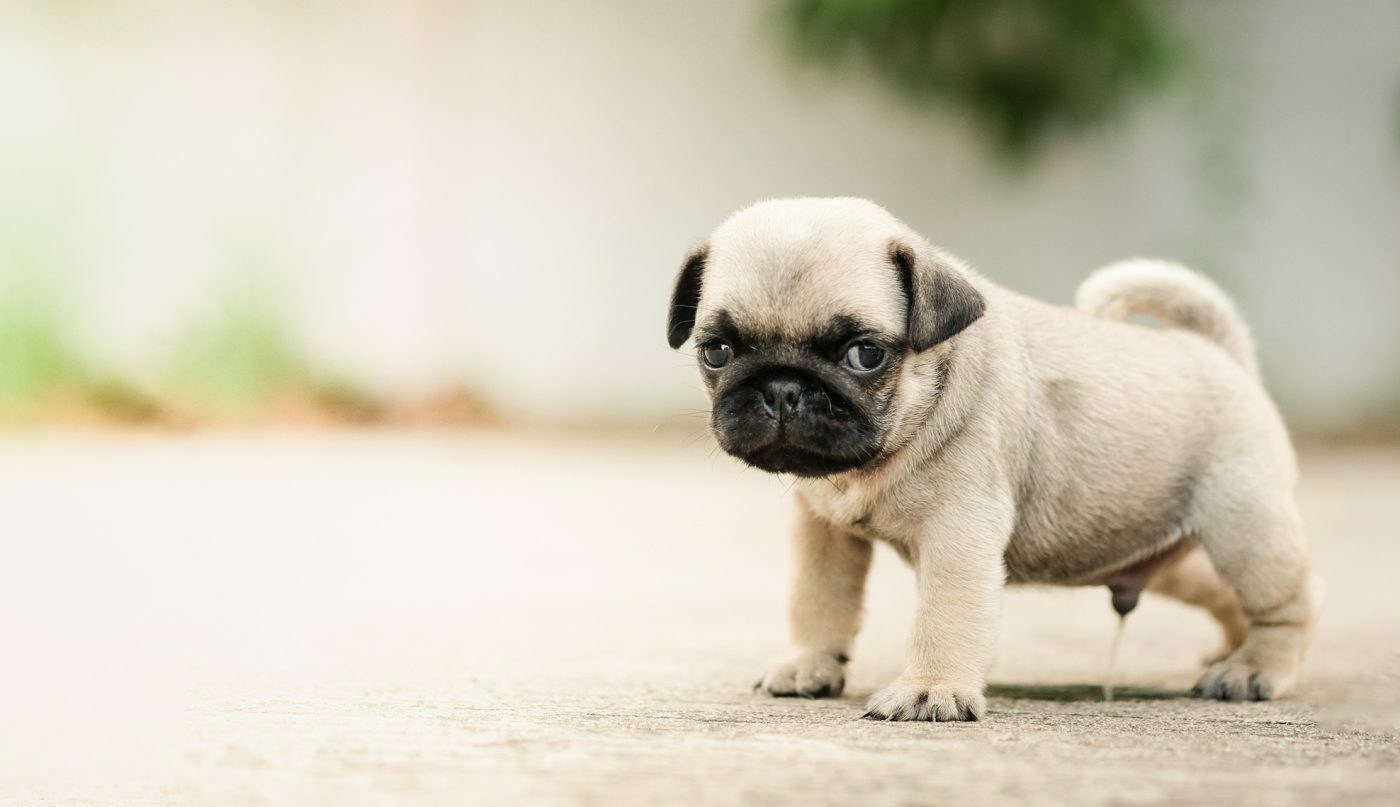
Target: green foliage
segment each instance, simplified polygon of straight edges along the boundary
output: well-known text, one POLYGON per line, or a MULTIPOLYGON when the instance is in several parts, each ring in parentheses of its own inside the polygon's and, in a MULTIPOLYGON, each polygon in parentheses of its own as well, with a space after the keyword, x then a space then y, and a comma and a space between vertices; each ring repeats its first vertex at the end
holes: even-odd
POLYGON ((249 413, 267 402, 277 393, 300 386, 305 376, 305 366, 293 344, 278 310, 271 302, 269 296, 254 285, 244 285, 228 296, 209 320, 193 327, 181 341, 171 375, 172 386, 181 394, 204 406, 228 413, 249 413))
POLYGON ((7 418, 32 416, 47 400, 81 388, 85 376, 84 367, 69 329, 70 318, 66 317, 57 292, 36 275, 22 269, 16 272, 7 272, 8 277, 0 289, 0 414, 7 418))
POLYGON ((796 53, 805 61, 837 69, 859 65, 915 104, 948 103, 966 109, 988 132, 1004 155, 1017 159, 1027 157, 1056 127, 1079 128, 1112 120, 1135 91, 1155 86, 1171 75, 1178 61, 1175 36, 1153 11, 1151 0, 782 0, 781 17, 796 53))

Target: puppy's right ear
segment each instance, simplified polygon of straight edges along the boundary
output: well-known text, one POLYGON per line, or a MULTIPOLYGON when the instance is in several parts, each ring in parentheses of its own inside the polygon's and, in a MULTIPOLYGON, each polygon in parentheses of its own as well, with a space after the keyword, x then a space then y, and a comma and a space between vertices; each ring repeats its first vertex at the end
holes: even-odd
POLYGON ((667 333, 668 343, 672 349, 678 349, 689 337, 693 330, 702 287, 704 271, 709 252, 709 245, 701 245, 688 254, 677 278, 671 299, 668 321, 667 333))

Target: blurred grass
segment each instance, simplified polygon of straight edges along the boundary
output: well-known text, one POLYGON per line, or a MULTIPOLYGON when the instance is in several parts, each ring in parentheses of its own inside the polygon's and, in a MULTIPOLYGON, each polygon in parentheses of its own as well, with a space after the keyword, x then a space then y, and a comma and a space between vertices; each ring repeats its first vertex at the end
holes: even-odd
POLYGON ((26 260, 9 255, 0 279, 0 423, 30 424, 60 410, 71 416, 81 409, 105 419, 131 423, 144 423, 159 420, 164 410, 151 393, 133 382, 97 371, 79 348, 75 327, 77 319, 58 287, 26 260))
POLYGON ((413 402, 391 402, 350 379, 320 370, 303 354, 276 294, 249 274, 228 289, 203 317, 194 318, 174 342, 166 370, 154 386, 103 368, 80 347, 77 309, 38 267, 42 263, 12 251, 0 259, 0 425, 28 426, 43 422, 137 425, 193 426, 223 424, 308 423, 363 425, 473 426, 495 421, 478 396, 463 387, 448 387, 413 402))
POLYGON ((195 322, 178 341, 170 376, 171 389, 176 396, 221 415, 242 418, 265 406, 279 393, 304 386, 309 375, 306 362, 295 348, 284 319, 271 294, 254 282, 239 284, 217 305, 207 320, 195 322))
POLYGON ((28 266, 24 260, 12 255, 10 259, 11 269, 0 275, 0 418, 23 421, 34 418, 47 401, 60 395, 76 394, 85 386, 88 375, 71 330, 72 321, 56 288, 28 266))

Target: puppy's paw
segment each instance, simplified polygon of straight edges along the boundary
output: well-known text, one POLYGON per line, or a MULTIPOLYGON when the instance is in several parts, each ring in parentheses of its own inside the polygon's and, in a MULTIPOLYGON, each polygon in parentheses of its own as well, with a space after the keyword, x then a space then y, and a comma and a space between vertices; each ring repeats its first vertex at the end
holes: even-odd
POLYGON ((1233 656, 1211 665, 1192 691, 1199 697, 1229 701, 1263 701, 1282 696, 1291 687, 1293 675, 1289 672, 1273 671, 1253 665, 1233 656))
POLYGON ((754 688, 776 697, 801 697, 814 698, 839 696, 843 690, 845 682, 844 667, 845 657, 823 652, 810 651, 800 653, 791 660, 773 665, 754 688))
POLYGON ((986 711, 986 702, 980 683, 967 683, 902 677, 873 695, 870 700, 864 717, 882 720, 915 720, 944 722, 955 721, 975 721, 980 719, 986 711))

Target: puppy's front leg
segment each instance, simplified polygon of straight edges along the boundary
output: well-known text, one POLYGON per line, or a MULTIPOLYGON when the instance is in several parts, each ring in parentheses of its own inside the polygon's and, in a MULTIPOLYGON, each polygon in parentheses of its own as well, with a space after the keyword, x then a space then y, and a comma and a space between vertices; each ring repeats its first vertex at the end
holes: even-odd
POLYGON ((845 683, 844 666, 859 626, 865 582, 872 556, 872 544, 837 529, 815 517, 799 499, 800 516, 794 542, 796 573, 790 604, 790 624, 794 651, 789 660, 773 665, 757 686, 773 696, 823 697, 840 695, 845 683))
POLYGON ((918 589, 918 604, 907 653, 906 668, 899 678, 872 696, 865 717, 890 720, 966 721, 979 719, 985 711, 985 675, 995 651, 1004 578, 1003 553, 1012 528, 1014 511, 1008 503, 964 500, 955 506, 942 508, 946 515, 932 519, 912 549, 918 589))

